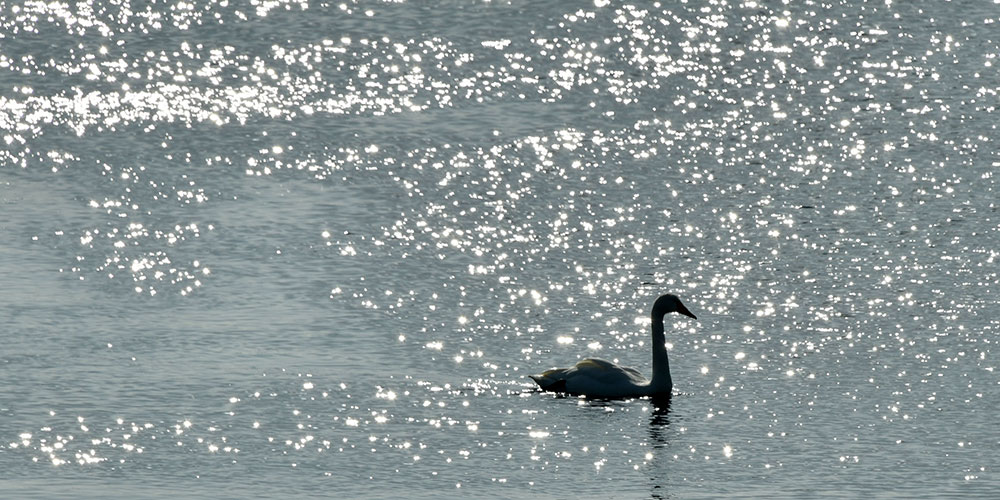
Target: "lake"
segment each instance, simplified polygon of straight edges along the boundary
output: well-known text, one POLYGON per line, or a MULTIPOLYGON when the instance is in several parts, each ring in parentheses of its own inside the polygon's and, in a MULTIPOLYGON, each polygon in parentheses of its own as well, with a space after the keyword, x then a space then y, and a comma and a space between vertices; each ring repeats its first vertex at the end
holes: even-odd
POLYGON ((0 381, 0 490, 15 498, 293 497, 407 498, 897 498, 994 497, 1000 485, 998 272, 1000 253, 1000 131, 1000 5, 986 2, 787 2, 718 0, 656 3, 471 1, 31 2, 0 5, 0 277, 0 381), (662 293, 676 293, 699 320, 668 314, 665 329, 675 390, 668 406, 648 400, 592 400, 540 392, 527 376, 596 356, 650 373, 650 307, 662 293))

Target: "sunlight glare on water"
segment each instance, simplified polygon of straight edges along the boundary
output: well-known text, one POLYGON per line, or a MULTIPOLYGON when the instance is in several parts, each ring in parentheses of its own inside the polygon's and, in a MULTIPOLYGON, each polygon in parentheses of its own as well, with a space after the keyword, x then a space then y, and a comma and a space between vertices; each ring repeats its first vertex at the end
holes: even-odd
POLYGON ((352 498, 463 496, 740 497, 989 496, 997 489, 1000 446, 994 431, 1000 391, 995 359, 1000 325, 995 315, 1000 239, 996 177, 1000 7, 986 2, 798 2, 708 1, 639 3, 407 2, 27 2, 0 6, 0 123, 5 147, 0 152, 0 297, 5 317, 0 373, 10 389, 0 399, 0 483, 13 496, 92 496, 182 493, 195 496, 322 496, 333 490, 352 498), (528 375, 595 356, 650 373, 649 307, 661 293, 677 293, 699 320, 669 314, 665 324, 675 393, 668 407, 650 400, 596 401, 537 392, 528 375))

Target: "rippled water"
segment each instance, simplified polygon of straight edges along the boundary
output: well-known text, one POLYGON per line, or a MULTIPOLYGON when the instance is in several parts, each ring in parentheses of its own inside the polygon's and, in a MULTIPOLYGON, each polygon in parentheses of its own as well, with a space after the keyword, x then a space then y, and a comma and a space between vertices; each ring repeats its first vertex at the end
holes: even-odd
POLYGON ((997 287, 1000 226, 998 187, 1000 5, 987 2, 666 2, 662 3, 222 1, 213 2, 0 3, 0 119, 5 147, 0 153, 0 342, 0 486, 12 496, 317 496, 622 497, 990 497, 1000 485, 997 287), (668 409, 643 401, 588 401, 537 393, 526 375, 595 355, 649 371, 649 306, 665 291, 680 294, 699 321, 670 317, 666 326, 676 393, 668 409))

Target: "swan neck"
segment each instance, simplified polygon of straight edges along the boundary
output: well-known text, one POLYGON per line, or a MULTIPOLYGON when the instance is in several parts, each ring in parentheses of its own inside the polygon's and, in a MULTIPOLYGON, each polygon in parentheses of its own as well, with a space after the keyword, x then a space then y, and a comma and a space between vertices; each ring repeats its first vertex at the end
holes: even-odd
POLYGON ((664 325, 662 317, 657 318, 654 315, 652 323, 652 375, 650 383, 654 390, 660 392, 669 392, 672 388, 672 381, 669 368, 669 362, 665 342, 664 325))

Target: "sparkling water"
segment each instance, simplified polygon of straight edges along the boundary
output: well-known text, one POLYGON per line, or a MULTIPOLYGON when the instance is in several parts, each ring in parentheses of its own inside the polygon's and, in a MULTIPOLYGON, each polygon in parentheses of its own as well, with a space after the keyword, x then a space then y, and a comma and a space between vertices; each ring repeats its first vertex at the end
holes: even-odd
POLYGON ((336 2, 226 1, 19 2, 0 5, 0 312, 0 491, 11 498, 112 497, 572 498, 993 497, 1000 487, 998 320, 1000 8, 995 2, 713 1, 663 2, 336 2), (668 408, 647 400, 593 401, 538 392, 527 375, 597 356, 649 373, 651 302, 667 292, 678 294, 699 321, 670 314, 666 327, 675 394, 668 408))

